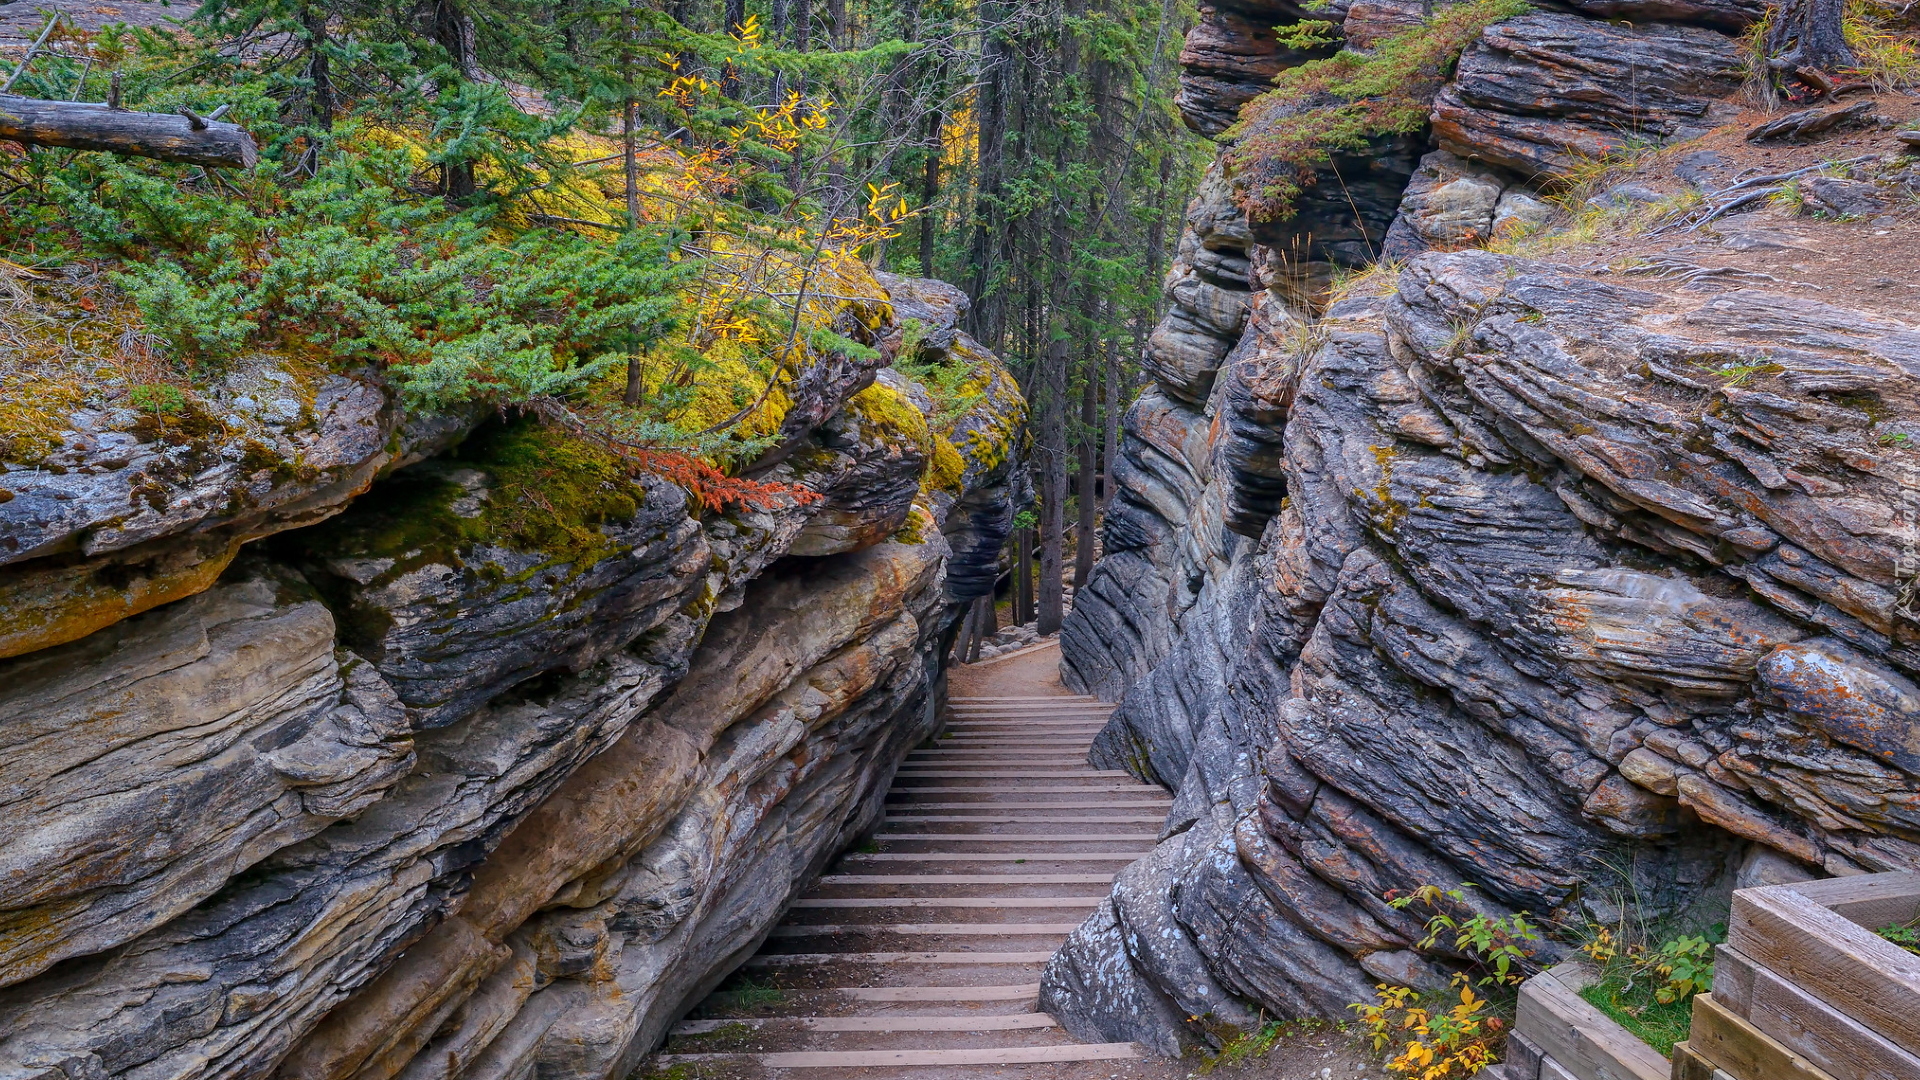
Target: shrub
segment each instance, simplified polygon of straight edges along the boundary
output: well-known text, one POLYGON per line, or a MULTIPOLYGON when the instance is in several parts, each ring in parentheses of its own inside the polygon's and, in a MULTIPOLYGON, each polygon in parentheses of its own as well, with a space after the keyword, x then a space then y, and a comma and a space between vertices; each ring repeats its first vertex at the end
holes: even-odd
POLYGON ((1415 947, 1429 951, 1449 937, 1451 951, 1469 966, 1452 977, 1448 1005, 1438 1009, 1422 1004, 1423 996, 1413 988, 1383 984, 1376 988, 1376 1002, 1352 1004, 1376 1051, 1390 1051, 1387 1071, 1424 1080, 1445 1080, 1474 1076, 1498 1061, 1519 984, 1525 979, 1534 950, 1528 945, 1541 937, 1524 912, 1500 917, 1466 910, 1464 888, 1449 890, 1426 884, 1405 895, 1388 894, 1388 903, 1401 910, 1418 903, 1434 909, 1424 926, 1428 933, 1415 947))
POLYGON ((1236 176, 1240 207, 1259 219, 1281 220, 1291 215, 1302 188, 1315 182, 1315 167, 1330 162, 1334 154, 1364 151, 1373 138, 1419 131, 1426 125, 1435 94, 1451 75, 1460 56, 1487 26, 1532 10, 1526 0, 1475 0, 1446 8, 1426 23, 1382 40, 1370 54, 1344 50, 1329 58, 1310 61, 1276 77, 1276 88, 1244 106, 1240 123, 1228 134, 1240 141, 1226 155, 1227 166, 1236 176))

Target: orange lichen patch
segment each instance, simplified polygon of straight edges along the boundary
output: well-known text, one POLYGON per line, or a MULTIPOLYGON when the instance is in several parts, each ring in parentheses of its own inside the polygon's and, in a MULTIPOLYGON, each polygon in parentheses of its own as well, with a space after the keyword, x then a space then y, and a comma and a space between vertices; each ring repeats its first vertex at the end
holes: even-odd
POLYGON ((106 559, 49 566, 33 565, 0 578, 0 659, 70 642, 145 611, 198 593, 210 587, 233 559, 241 546, 240 538, 202 538, 146 563, 131 567, 106 559))

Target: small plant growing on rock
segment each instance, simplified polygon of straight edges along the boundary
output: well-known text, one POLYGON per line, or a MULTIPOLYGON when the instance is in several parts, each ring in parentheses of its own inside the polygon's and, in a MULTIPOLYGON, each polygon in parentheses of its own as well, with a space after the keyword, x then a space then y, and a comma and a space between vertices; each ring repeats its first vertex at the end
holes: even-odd
POLYGON ((1426 1080, 1445 1080, 1474 1076, 1498 1061, 1519 984, 1524 981, 1540 933, 1524 912, 1498 917, 1479 912, 1457 915, 1448 909, 1464 908, 1465 888, 1449 890, 1426 884, 1405 895, 1388 894, 1388 904, 1400 910, 1419 903, 1435 909, 1425 924, 1427 934, 1415 947, 1426 951, 1451 938, 1450 949, 1469 963, 1471 969, 1452 976, 1448 1003, 1440 1009, 1422 1004, 1422 995, 1413 988, 1383 984, 1376 988, 1376 1002, 1352 1004, 1375 1050, 1392 1053, 1385 1066, 1390 1073, 1426 1080))
POLYGON ((1303 187, 1314 182, 1314 167, 1331 162, 1333 154, 1362 152, 1373 138, 1415 132, 1426 124, 1434 96, 1451 74, 1461 54, 1489 25, 1532 10, 1525 0, 1476 0, 1448 7, 1428 21, 1381 41, 1369 54, 1349 50, 1287 70, 1275 79, 1276 88, 1244 107, 1241 122, 1229 135, 1239 140, 1224 159, 1237 176, 1242 208, 1259 219, 1282 220, 1290 216, 1303 187))

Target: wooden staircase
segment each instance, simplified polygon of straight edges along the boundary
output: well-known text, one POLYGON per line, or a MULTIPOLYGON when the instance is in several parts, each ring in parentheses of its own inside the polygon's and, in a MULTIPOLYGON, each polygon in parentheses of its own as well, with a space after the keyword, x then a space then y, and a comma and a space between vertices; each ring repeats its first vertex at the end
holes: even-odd
POLYGON ((900 768, 888 797, 888 814, 868 848, 848 854, 800 900, 728 990, 713 995, 675 1029, 652 1067, 698 1077, 745 1078, 809 1069, 811 1076, 927 1079, 976 1073, 970 1066, 1113 1062, 1142 1056, 1134 1044, 1079 1044, 1036 1007, 1040 971, 1067 934, 1099 904, 1119 868, 1151 850, 1168 806, 1166 794, 1121 772, 1094 770, 1084 760, 1092 739, 1114 706, 1083 696, 953 698, 954 722, 936 745, 916 750, 900 768))

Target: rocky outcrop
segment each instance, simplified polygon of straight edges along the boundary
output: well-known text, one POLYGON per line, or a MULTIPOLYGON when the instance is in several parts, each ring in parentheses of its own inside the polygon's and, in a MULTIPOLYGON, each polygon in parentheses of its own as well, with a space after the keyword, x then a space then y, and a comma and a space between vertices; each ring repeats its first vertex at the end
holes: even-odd
MULTIPOLYGON (((1041 1004, 1083 1039, 1133 1039, 1172 1054, 1268 1016, 1341 1018, 1380 983, 1441 988, 1460 960, 1385 899, 1394 889, 1473 882, 1472 908, 1610 923, 1624 912, 1705 925, 1737 881, 1920 867, 1919 626, 1897 590, 1911 587, 1920 473, 1905 434, 1920 403, 1920 330, 1905 313, 1722 268, 1714 280, 1663 248, 1627 280, 1587 253, 1573 266, 1473 249, 1487 239, 1542 227, 1556 213, 1531 185, 1624 144, 1688 138, 1726 115, 1743 9, 1646 5, 1630 26, 1565 12, 1527 14, 1487 28, 1436 101, 1431 142, 1400 193, 1383 252, 1400 264, 1339 291, 1302 291, 1297 252, 1339 230, 1338 211, 1302 200, 1288 238, 1232 218, 1230 198, 1196 199, 1168 297, 1184 349, 1149 353, 1150 386, 1127 412, 1099 563, 1062 630, 1063 676, 1071 688, 1120 702, 1092 755, 1176 793, 1158 848, 1118 876, 1110 902, 1076 931, 1046 971, 1041 1004), (1207 307, 1177 291, 1213 247, 1249 260, 1242 331, 1193 333, 1207 307)), ((1883 201, 1893 185, 1864 171, 1826 189, 1883 201)), ((1349 266, 1354 253, 1326 246, 1324 263, 1349 266)))
POLYGON ((1278 41, 1272 13, 1203 6, 1200 19, 1188 33, 1179 58, 1182 74, 1175 102, 1189 126, 1203 135, 1220 135, 1233 125, 1242 105, 1270 89, 1276 74, 1315 57, 1332 55, 1332 46, 1306 50, 1286 47, 1278 41))
MULTIPOLYGON (((186 559, 185 595, 88 615, 107 626, 0 661, 0 740, 13 764, 0 800, 17 828, 0 835, 0 1075, 41 1080, 106 1076, 361 1077, 624 1076, 676 1015, 752 952, 796 889, 872 824, 896 763, 931 731, 943 640, 978 586, 947 587, 957 547, 977 578, 1010 523, 1024 404, 998 360, 953 329, 961 301, 919 346, 924 362, 964 366, 971 395, 951 405, 901 374, 841 364, 796 391, 796 415, 822 415, 785 436, 758 473, 822 494, 713 513, 667 481, 632 474, 593 444, 525 423, 399 420, 377 386, 350 382, 345 404, 288 421, 311 469, 195 473, 215 511, 186 513, 134 535, 110 507, 57 523, 5 572, 100 571, 116 551, 212 539, 215 566, 186 559), (233 557, 243 539, 277 537, 233 557)), ((107 467, 63 473, 43 462, 5 474, 21 492, 90 482, 109 495, 127 478, 107 467)), ((153 473, 156 457, 224 452, 166 439, 123 465, 153 473)), ((903 297, 940 323, 939 283, 895 280, 903 297)), ((874 337, 902 340, 883 310, 874 337)), ((106 450, 69 436, 62 454, 106 450)))
POLYGON ((1526 260, 1469 252, 1417 256, 1387 293, 1340 302, 1294 352, 1251 348, 1241 361, 1259 392, 1224 377, 1211 406, 1224 423, 1142 402, 1130 414, 1128 457, 1102 563, 1062 635, 1070 684, 1108 695, 1130 687, 1095 756, 1178 790, 1159 869, 1128 887, 1155 900, 1113 904, 1116 928, 1090 922, 1049 972, 1047 998, 1089 1034, 1142 1038, 1171 1051, 1198 1034, 1164 1017, 1205 1015, 1195 1002, 1333 1017, 1379 980, 1431 985, 1441 974, 1410 950, 1417 930, 1380 900, 1390 888, 1473 880, 1490 910, 1599 911, 1629 889, 1648 912, 1676 914, 1708 899, 1754 851, 1830 874, 1920 866, 1920 778, 1909 746, 1920 628, 1895 622, 1896 513, 1920 481, 1903 455, 1881 451, 1882 426, 1917 403, 1911 326, 1758 289, 1706 295, 1638 290, 1526 260), (1284 406, 1281 480, 1287 493, 1254 542, 1232 531, 1217 508, 1239 499, 1241 532, 1252 521, 1234 428, 1284 406), (1759 350, 1782 360, 1766 387, 1683 373, 1759 350), (1143 1003, 1119 1026, 1075 1004, 1092 984, 1143 1003), (1145 482, 1138 465, 1178 458, 1180 485, 1145 482), (1870 391, 1871 403, 1822 380, 1842 371, 1870 391), (1181 532, 1153 560, 1131 539, 1181 532), (1166 959, 1170 926, 1201 961, 1166 959))
POLYGON ((1739 89, 1742 54, 1738 41, 1712 29, 1659 23, 1620 25, 1577 15, 1540 12, 1493 25, 1463 54, 1453 82, 1436 99, 1432 124, 1440 147, 1458 156, 1516 170, 1524 175, 1563 174, 1579 162, 1601 160, 1632 145, 1688 139, 1723 123, 1735 110, 1724 100, 1739 89))
POLYGON ((44 454, 12 454, 0 477, 0 607, 10 614, 0 633, 0 658, 72 641, 140 612, 209 588, 247 540, 324 519, 336 512, 409 449, 394 445, 396 416, 385 391, 366 381, 338 375, 307 383, 263 358, 200 395, 189 396, 170 386, 154 389, 134 407, 80 409, 69 417, 55 447, 44 454))

